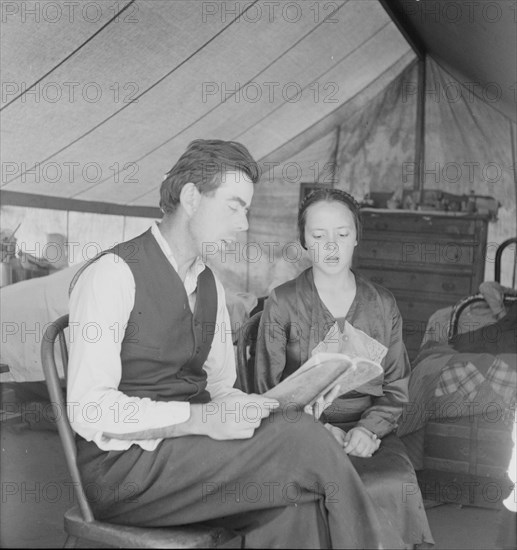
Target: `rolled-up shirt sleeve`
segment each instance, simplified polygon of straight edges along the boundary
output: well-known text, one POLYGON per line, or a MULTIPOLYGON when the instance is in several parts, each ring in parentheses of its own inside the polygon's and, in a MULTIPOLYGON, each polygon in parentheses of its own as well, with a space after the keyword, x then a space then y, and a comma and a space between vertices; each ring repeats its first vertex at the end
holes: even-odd
POLYGON ((169 426, 187 421, 191 415, 189 402, 160 402, 149 399, 129 396, 118 390, 122 372, 120 353, 125 330, 134 304, 135 288, 134 278, 127 264, 117 256, 111 253, 103 256, 85 269, 77 281, 70 298, 70 321, 69 325, 70 347, 67 387, 67 410, 72 427, 83 438, 94 441, 102 450, 125 450, 135 443, 147 450, 155 450, 161 439, 137 440, 123 440, 105 437, 103 433, 122 434, 169 426))

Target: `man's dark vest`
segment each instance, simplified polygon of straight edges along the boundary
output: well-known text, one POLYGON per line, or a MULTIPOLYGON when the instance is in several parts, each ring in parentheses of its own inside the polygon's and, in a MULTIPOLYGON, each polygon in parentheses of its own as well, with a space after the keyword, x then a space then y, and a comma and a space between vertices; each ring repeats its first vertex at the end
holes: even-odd
MULTIPOLYGON (((203 367, 212 344, 217 310, 217 291, 213 274, 207 266, 198 278, 195 310, 192 314, 183 282, 164 254, 150 230, 139 236, 120 244, 94 258, 90 263, 107 253, 114 253, 124 260, 132 272, 136 284, 135 302, 126 327, 114 327, 113 334, 124 334, 121 351, 122 375, 118 389, 129 396, 147 397, 157 401, 188 401, 194 403, 208 402, 211 396, 206 389, 206 373, 203 367)), ((77 279, 73 279, 71 289, 77 279)))

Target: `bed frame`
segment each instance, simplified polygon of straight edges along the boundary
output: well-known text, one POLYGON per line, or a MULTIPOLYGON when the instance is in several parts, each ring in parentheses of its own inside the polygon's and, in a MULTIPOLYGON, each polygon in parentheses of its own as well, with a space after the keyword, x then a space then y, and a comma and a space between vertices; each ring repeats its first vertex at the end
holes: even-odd
MULTIPOLYGON (((469 307, 475 303, 480 302, 484 302, 485 300, 482 294, 478 293, 464 298, 457 302, 452 309, 448 330, 448 338, 449 343, 457 333, 461 314, 469 307)), ((499 283, 501 282, 501 261, 503 252, 513 244, 517 245, 517 237, 505 240, 497 249, 495 256, 495 267, 494 280, 499 283)), ((517 290, 515 287, 515 275, 514 273, 513 288, 505 293, 504 296, 505 303, 512 303, 517 301, 517 290)))
MULTIPOLYGON (((500 419, 491 422, 479 415, 475 415, 452 422, 430 420, 426 425, 424 440, 424 469, 417 473, 424 499, 439 502, 446 502, 490 508, 502 508, 502 502, 511 491, 512 483, 506 474, 513 447, 511 436, 514 414, 511 408, 502 414, 500 419)), ((451 312, 448 330, 448 340, 451 341, 457 333, 461 316, 470 305, 484 300, 482 293, 466 297, 456 303, 451 312)), ((517 243, 517 237, 505 241, 498 247, 495 258, 495 281, 500 282, 501 271, 500 267, 503 251, 512 244, 517 243)), ((517 289, 513 288, 504 294, 505 304, 514 303, 517 299, 517 289)))

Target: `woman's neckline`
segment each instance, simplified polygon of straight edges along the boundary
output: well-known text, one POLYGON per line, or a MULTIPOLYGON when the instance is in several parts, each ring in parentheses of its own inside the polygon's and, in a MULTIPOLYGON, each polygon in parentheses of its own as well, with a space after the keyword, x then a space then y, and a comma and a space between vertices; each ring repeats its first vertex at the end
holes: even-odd
POLYGON ((324 309, 332 319, 337 320, 340 316, 345 320, 350 317, 351 313, 355 310, 357 295, 358 283, 358 279, 356 274, 350 269, 350 273, 353 277, 355 290, 354 289, 354 294, 346 315, 342 315, 335 317, 322 299, 314 278, 314 272, 311 267, 312 273, 311 272, 315 292, 319 301, 324 309))

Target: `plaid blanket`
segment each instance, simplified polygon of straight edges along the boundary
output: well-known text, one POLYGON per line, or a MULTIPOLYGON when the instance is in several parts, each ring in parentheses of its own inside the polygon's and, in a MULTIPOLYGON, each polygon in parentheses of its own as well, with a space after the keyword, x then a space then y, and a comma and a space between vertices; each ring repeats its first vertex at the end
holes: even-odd
POLYGON ((509 405, 515 402, 516 394, 517 372, 506 362, 499 356, 495 356, 485 376, 478 367, 470 361, 460 360, 450 360, 451 364, 442 369, 434 395, 438 397, 459 392, 467 398, 473 400, 478 392, 480 387, 485 381, 490 385, 494 392, 502 398, 503 402, 509 405))
POLYGON ((409 381, 409 401, 404 407, 398 431, 400 437, 421 429, 430 420, 452 420, 486 412, 488 408, 499 409, 502 416, 515 406, 517 378, 517 353, 508 353, 493 355, 486 353, 461 353, 444 344, 430 343, 420 354, 409 381))

